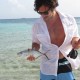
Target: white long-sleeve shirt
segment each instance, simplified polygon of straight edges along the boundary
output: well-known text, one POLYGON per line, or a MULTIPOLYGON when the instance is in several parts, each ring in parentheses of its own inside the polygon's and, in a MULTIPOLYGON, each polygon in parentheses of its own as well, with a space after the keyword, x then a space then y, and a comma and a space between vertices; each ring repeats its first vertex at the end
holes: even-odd
POLYGON ((41 58, 41 62, 40 69, 43 74, 50 75, 55 75, 55 76, 57 75, 58 63, 59 56, 59 52, 61 52, 64 56, 71 64, 72 68, 76 69, 78 68, 80 64, 80 60, 78 56, 76 59, 71 59, 73 58, 67 57, 67 56, 71 50, 72 48, 71 41, 73 37, 79 37, 78 30, 78 28, 75 20, 72 16, 68 15, 64 15, 64 14, 58 11, 57 11, 61 20, 65 34, 65 38, 64 41, 60 47, 59 47, 56 45, 51 43, 50 36, 48 31, 47 26, 45 22, 42 17, 36 21, 32 29, 32 42, 35 42, 39 44, 42 44, 42 50, 43 54, 45 51, 47 55, 50 60, 49 60, 43 55, 41 58))

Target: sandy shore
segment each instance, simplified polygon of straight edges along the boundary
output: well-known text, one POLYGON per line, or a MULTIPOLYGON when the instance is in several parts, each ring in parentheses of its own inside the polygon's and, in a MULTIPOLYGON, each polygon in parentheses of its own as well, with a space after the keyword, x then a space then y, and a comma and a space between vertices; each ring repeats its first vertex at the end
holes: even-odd
POLYGON ((75 78, 76 80, 80 80, 80 68, 78 69, 73 71, 74 73, 75 78))
MULTIPOLYGON (((80 80, 80 68, 76 70, 73 70, 74 75, 76 80, 80 80)), ((80 56, 80 55, 79 54, 79 56, 80 56)))

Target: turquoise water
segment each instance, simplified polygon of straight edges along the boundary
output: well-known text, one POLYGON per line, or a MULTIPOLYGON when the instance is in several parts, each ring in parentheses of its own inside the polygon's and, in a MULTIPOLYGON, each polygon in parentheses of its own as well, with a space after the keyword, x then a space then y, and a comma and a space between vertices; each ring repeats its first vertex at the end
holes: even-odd
MULTIPOLYGON (((39 65, 38 61, 36 61, 32 63, 31 63, 27 61, 26 60, 26 59, 22 57, 22 58, 17 56, 17 52, 19 52, 20 51, 28 48, 31 47, 31 29, 35 20, 36 19, 28 19, 30 20, 26 19, 28 20, 22 20, 22 22, 18 20, 16 21, 17 20, 10 21, 12 20, 5 21, 7 20, 1 21, 0 22, 0 80, 39 80, 39 65)), ((79 31, 79 35, 80 33, 80 18, 76 18, 76 20, 78 25, 79 31)))
POLYGON ((31 40, 31 29, 32 25, 24 23, 6 23, 8 24, 3 23, 1 24, 0 25, 0 53, 5 53, 7 51, 12 50, 16 51, 14 49, 24 48, 23 47, 27 48, 27 46, 26 46, 29 40, 30 42, 31 40))
POLYGON ((3 21, 3 22, 0 23, 0 80, 38 80, 39 78, 39 65, 37 61, 36 61, 32 63, 28 62, 25 58, 26 57, 19 57, 17 54, 17 52, 21 51, 30 47, 31 47, 31 29, 34 22, 34 20, 30 20, 27 22, 7 22, 7 23, 3 21), (34 76, 33 74, 31 75, 29 74, 34 73, 34 76), (36 66, 35 64, 36 62, 36 66))

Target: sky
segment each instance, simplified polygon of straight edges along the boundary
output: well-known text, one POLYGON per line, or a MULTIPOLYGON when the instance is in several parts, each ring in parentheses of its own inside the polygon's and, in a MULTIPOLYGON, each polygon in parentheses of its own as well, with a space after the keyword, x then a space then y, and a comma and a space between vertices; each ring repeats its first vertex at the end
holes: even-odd
MULTIPOLYGON (((35 12, 34 9, 34 0, 0 0, 0 19, 8 19, 23 18, 38 18, 40 15, 35 12)), ((80 9, 79 11, 80 5, 80 0, 58 0, 59 4, 59 6, 57 8, 58 10, 64 13, 69 14, 70 14, 75 17, 80 17, 80 9)))

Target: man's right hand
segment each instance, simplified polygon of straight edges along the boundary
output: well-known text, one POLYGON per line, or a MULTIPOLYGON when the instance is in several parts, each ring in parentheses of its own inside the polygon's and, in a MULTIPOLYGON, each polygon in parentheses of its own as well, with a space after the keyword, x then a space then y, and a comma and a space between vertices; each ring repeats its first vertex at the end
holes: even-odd
POLYGON ((35 61, 35 57, 33 55, 29 55, 27 58, 27 60, 31 61, 35 61))

